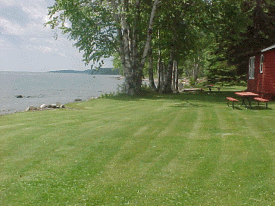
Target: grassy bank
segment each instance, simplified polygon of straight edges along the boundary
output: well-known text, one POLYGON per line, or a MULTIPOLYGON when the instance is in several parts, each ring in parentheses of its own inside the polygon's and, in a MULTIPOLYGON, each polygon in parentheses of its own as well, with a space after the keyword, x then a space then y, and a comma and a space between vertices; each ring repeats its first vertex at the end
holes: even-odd
POLYGON ((131 98, 125 97, 107 98, 78 103, 69 104, 66 109, 19 113, 11 115, 0 116, 0 205, 155 205, 274 205, 275 177, 275 127, 275 103, 270 103, 267 110, 262 107, 249 110, 242 108, 234 110, 226 105, 225 96, 233 95, 230 88, 225 91, 199 94, 161 95, 150 95, 140 98, 131 98))

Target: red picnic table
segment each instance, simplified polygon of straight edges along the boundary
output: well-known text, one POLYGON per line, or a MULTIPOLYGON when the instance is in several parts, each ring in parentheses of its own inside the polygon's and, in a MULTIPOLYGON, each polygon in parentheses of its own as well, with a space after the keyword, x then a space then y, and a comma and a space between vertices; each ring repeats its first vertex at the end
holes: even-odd
MULTIPOLYGON (((212 88, 214 88, 216 86, 212 84, 210 85, 205 86, 208 87, 209 91, 212 92, 212 88)), ((220 87, 217 87, 218 91, 220 91, 220 87)))
POLYGON ((251 110, 252 106, 251 103, 254 97, 258 97, 259 95, 255 93, 251 92, 236 92, 234 93, 242 98, 242 104, 240 105, 245 105, 246 109, 247 108, 249 107, 251 110))

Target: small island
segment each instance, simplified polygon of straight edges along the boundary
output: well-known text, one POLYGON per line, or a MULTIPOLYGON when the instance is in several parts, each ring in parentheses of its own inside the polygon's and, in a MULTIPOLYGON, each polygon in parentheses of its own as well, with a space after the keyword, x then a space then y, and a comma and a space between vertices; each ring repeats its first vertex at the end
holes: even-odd
POLYGON ((78 73, 78 74, 80 73, 94 75, 120 75, 119 71, 118 69, 110 68, 101 68, 97 69, 91 69, 82 71, 72 70, 63 70, 51 71, 48 72, 52 73, 78 73))

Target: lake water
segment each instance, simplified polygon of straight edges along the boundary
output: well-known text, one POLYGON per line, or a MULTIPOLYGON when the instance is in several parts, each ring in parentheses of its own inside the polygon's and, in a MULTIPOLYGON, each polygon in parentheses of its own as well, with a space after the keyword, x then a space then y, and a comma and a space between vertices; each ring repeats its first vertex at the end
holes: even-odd
POLYGON ((95 75, 71 73, 56 73, 22 72, 0 72, 0 114, 10 113, 24 111, 29 106, 34 106, 38 107, 43 104, 52 104, 59 103, 63 104, 72 102, 76 99, 81 99, 84 101, 94 97, 97 97, 105 93, 118 92, 119 85, 123 85, 123 80, 117 75, 95 75), (16 95, 22 95, 24 98, 17 98, 16 95))

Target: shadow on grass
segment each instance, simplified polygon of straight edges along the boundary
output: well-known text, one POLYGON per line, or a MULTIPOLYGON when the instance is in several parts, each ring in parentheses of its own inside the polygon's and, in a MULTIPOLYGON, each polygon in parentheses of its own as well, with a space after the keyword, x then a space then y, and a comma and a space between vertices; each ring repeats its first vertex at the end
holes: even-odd
POLYGON ((234 108, 231 107, 233 106, 227 106, 230 107, 232 108, 232 110, 242 110, 244 109, 239 106, 236 106, 235 104, 234 108))
POLYGON ((268 107, 266 109, 266 106, 255 106, 251 108, 254 110, 274 110, 272 108, 268 107))
POLYGON ((161 94, 153 92, 143 92, 142 94, 138 95, 131 96, 123 94, 105 96, 104 98, 107 98, 122 101, 141 101, 145 99, 154 100, 162 100, 160 99, 167 100, 176 100, 189 101, 187 100, 206 102, 226 103, 226 97, 229 96, 235 96, 234 91, 214 91, 210 92, 206 91, 204 92, 190 92, 171 94, 161 94))
MULTIPOLYGON (((264 106, 255 106, 253 107, 252 105, 252 108, 247 107, 239 105, 235 105, 234 110, 273 110, 273 109, 269 107, 267 108, 264 106)), ((230 107, 232 107, 231 105, 230 107)))
POLYGON ((185 108, 190 107, 207 107, 207 106, 202 104, 196 103, 192 103, 187 100, 187 102, 185 99, 185 102, 172 105, 170 107, 180 108, 184 108, 187 107, 185 108))
MULTIPOLYGON (((206 103, 225 104, 225 106, 227 106, 227 102, 226 97, 231 97, 238 98, 238 96, 234 94, 237 91, 216 91, 208 92, 210 91, 198 92, 188 92, 172 94, 160 94, 155 92, 147 91, 139 95, 130 96, 128 95, 123 94, 111 95, 107 95, 103 98, 107 98, 120 101, 132 101, 155 100, 170 100, 174 101, 175 100, 182 101, 184 102, 173 105, 173 107, 205 107, 208 106, 202 103, 206 103)), ((273 110, 271 107, 265 108, 265 106, 256 106, 251 109, 256 110, 273 110)), ((234 109, 239 110, 247 109, 245 107, 243 108, 242 109, 240 105, 235 105, 234 109)))

